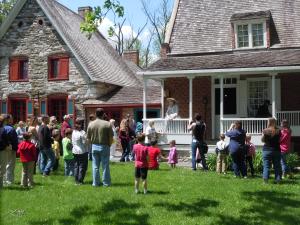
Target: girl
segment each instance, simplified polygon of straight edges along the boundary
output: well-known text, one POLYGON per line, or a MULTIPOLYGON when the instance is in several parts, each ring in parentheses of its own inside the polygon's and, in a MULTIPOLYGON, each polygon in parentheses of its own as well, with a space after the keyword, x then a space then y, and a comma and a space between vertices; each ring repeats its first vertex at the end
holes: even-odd
POLYGON ((53 171, 57 170, 59 165, 60 153, 60 143, 59 145, 60 137, 60 131, 58 129, 54 129, 52 132, 52 136, 54 140, 53 145, 52 143, 52 148, 54 152, 55 156, 55 163, 53 167, 53 171))
POLYGON ((63 155, 65 167, 65 176, 73 176, 74 174, 74 156, 72 152, 72 139, 71 141, 72 135, 72 130, 71 128, 67 128, 65 131, 65 136, 62 141, 63 149, 63 155))
POLYGON ((253 158, 255 155, 256 148, 254 144, 251 141, 251 136, 250 134, 246 134, 246 141, 245 146, 247 151, 246 152, 246 171, 247 169, 247 165, 248 163, 250 168, 251 174, 251 176, 254 177, 254 172, 255 172, 253 164, 253 158))
POLYGON ((177 152, 175 144, 176 144, 175 140, 173 140, 169 143, 170 145, 170 149, 169 153, 168 162, 172 168, 175 168, 177 163, 178 163, 177 154, 177 152))
POLYGON ((121 142, 121 144, 123 151, 120 161, 120 162, 131 161, 129 160, 130 148, 130 141, 134 138, 134 134, 129 127, 129 122, 127 119, 123 119, 121 122, 120 127, 119 137, 121 142))
POLYGON ((282 175, 283 178, 286 178, 286 175, 290 173, 289 168, 286 161, 286 158, 289 152, 291 141, 291 136, 292 132, 289 126, 289 125, 288 121, 284 119, 281 123, 281 129, 280 134, 281 132, 280 141, 281 159, 281 165, 283 174, 282 175))

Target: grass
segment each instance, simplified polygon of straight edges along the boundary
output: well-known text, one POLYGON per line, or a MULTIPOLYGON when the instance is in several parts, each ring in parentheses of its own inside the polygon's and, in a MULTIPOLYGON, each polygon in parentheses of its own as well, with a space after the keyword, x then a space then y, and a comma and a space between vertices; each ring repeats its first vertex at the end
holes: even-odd
MULTIPOLYGON (((198 224, 213 225, 217 224, 228 225, 241 225, 260 224, 267 225, 300 224, 300 194, 299 175, 293 180, 285 180, 282 185, 271 184, 264 185, 261 178, 247 179, 241 179, 233 178, 232 174, 224 175, 219 175, 213 172, 192 171, 185 168, 177 168, 172 170, 164 163, 159 171, 150 171, 148 175, 150 193, 146 195, 134 193, 133 182, 133 163, 115 163, 111 166, 112 182, 113 186, 108 188, 101 187, 97 188, 91 186, 91 169, 89 168, 86 180, 87 184, 80 186, 75 186, 72 178, 65 178, 62 172, 45 178, 39 175, 35 176, 36 187, 29 190, 20 188, 18 184, 1 190, 1 224, 6 225, 90 225, 96 224, 123 225, 159 225, 172 224, 185 225, 189 224, 193 225, 198 224)), ((20 178, 20 164, 18 164, 16 174, 17 182, 20 178)))

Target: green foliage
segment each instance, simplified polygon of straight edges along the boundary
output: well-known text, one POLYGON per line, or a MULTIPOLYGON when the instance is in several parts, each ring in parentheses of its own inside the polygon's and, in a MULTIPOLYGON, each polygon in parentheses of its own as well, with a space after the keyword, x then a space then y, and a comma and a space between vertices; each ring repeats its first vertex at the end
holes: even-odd
POLYGON ((300 161, 299 156, 295 153, 291 153, 287 155, 287 165, 291 168, 289 169, 294 170, 295 167, 300 166, 300 161))
POLYGON ((216 169, 217 155, 215 154, 207 154, 207 157, 206 162, 209 170, 214 171, 216 171, 216 169))
POLYGON ((256 151, 256 153, 253 159, 253 163, 254 169, 256 173, 261 173, 263 170, 263 162, 262 151, 256 151))
POLYGON ((0 25, 1 25, 5 18, 9 13, 16 1, 17 0, 8 0, 4 1, 0 1, 0 25))

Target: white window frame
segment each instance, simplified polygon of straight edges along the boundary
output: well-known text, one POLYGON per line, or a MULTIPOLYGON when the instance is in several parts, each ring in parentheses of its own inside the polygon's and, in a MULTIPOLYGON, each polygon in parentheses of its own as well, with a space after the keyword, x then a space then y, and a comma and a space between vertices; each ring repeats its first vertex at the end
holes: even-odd
POLYGON ((235 41, 235 49, 253 49, 266 48, 267 46, 267 36, 266 21, 265 19, 261 19, 259 20, 241 21, 234 23, 235 41), (263 24, 264 46, 260 46, 254 47, 253 44, 253 39, 252 28, 252 24, 258 24, 261 23, 263 24), (238 25, 248 25, 248 35, 249 47, 238 47, 238 25))

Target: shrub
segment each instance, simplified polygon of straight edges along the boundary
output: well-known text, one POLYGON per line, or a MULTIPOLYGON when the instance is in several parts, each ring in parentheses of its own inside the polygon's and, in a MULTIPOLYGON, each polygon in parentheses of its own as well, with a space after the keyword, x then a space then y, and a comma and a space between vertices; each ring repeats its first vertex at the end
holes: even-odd
POLYGON ((216 170, 216 166, 217 156, 216 154, 207 154, 206 164, 207 164, 209 170, 214 171, 216 170))
POLYGON ((262 151, 256 151, 256 153, 253 159, 253 166, 256 173, 261 173, 263 170, 263 164, 262 151))
POLYGON ((292 154, 288 154, 287 157, 287 165, 291 168, 289 169, 293 170, 296 168, 294 167, 300 166, 300 161, 298 155, 295 153, 290 153, 292 154))

